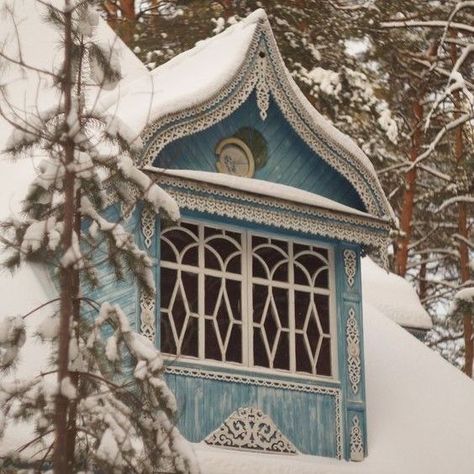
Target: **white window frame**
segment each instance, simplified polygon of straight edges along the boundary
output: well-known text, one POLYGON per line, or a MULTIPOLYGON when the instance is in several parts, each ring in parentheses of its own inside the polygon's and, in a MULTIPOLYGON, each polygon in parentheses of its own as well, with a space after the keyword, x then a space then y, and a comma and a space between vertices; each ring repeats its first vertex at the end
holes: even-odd
MULTIPOLYGON (((199 315, 198 326, 198 357, 186 355, 163 353, 164 359, 170 361, 181 361, 211 368, 232 368, 257 373, 287 376, 291 377, 334 382, 339 381, 336 287, 334 247, 326 242, 296 237, 288 233, 283 232, 278 234, 245 226, 241 227, 230 224, 225 224, 207 219, 185 218, 181 222, 198 226, 199 239, 198 244, 199 257, 198 262, 198 267, 187 265, 179 265, 172 262, 160 262, 160 267, 189 271, 198 275, 198 311, 199 315), (252 236, 281 240, 289 243, 316 246, 328 251, 328 290, 318 288, 314 293, 329 294, 329 324, 331 364, 331 375, 313 374, 308 372, 296 371, 295 328, 295 321, 294 312, 288 316, 290 333, 290 369, 269 368, 253 365, 253 325, 252 285, 254 281, 263 283, 267 280, 252 276, 252 253, 249 254, 252 236), (242 362, 220 361, 205 358, 205 323, 204 298, 204 275, 212 275, 241 281, 241 297, 242 305, 241 326, 242 348, 242 362), (228 273, 204 267, 203 243, 204 227, 208 227, 238 233, 242 236, 242 243, 241 278, 237 278, 235 273, 228 273)), ((288 289, 289 301, 289 308, 294 308, 294 291, 300 286, 292 281, 287 283, 273 281, 272 285, 288 289)), ((308 287, 301 286, 302 291, 307 291, 308 287)), ((289 251, 292 252, 293 246, 289 244, 289 251)), ((294 272, 289 264, 290 274, 294 272)))

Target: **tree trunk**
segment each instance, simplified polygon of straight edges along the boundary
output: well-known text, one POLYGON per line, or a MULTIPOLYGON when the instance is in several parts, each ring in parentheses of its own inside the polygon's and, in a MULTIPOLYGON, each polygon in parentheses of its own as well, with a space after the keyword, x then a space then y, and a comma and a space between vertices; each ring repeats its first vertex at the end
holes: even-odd
MULTIPOLYGON (((402 206, 400 222, 400 229, 403 233, 398 242, 395 265, 395 270, 398 275, 405 276, 407 267, 408 253, 408 249, 412 231, 412 225, 414 204, 416 188, 416 182, 417 174, 416 167, 412 167, 406 174, 406 182, 402 202, 402 206)), ((412 108, 412 135, 410 153, 410 160, 413 164, 420 152, 422 135, 421 128, 421 124, 423 117, 423 108, 421 104, 422 94, 419 92, 419 96, 415 98, 412 108)))
MULTIPOLYGON (((75 277, 75 271, 70 265, 60 270, 60 315, 58 357, 58 387, 61 387, 62 381, 68 376, 69 350, 71 319, 73 312, 75 277)), ((55 438, 53 460, 54 474, 64 474, 68 472, 72 472, 68 457, 67 440, 67 433, 69 400, 59 391, 56 400, 55 427, 55 438)), ((73 237, 75 204, 74 193, 74 174, 68 170, 67 165, 74 161, 74 144, 71 138, 67 137, 63 145, 65 170, 64 185, 64 227, 62 239, 62 246, 64 254, 71 247, 73 237)), ((64 76, 62 80, 62 91, 64 95, 65 114, 66 118, 71 111, 72 97, 72 72, 71 61, 72 39, 70 1, 65 0, 65 10, 64 17, 65 21, 64 38, 65 55, 64 60, 64 76)))
MULTIPOLYGON (((459 253, 460 257, 459 266, 461 284, 470 280, 469 257, 469 251, 467 243, 468 239, 467 207, 466 203, 460 202, 458 209, 458 234, 464 238, 459 240, 459 253)), ((464 371, 468 376, 472 378, 473 372, 474 350, 473 339, 473 326, 471 314, 465 313, 463 316, 463 323, 465 347, 465 358, 464 371)), ((458 167, 462 166, 464 156, 463 132, 463 128, 461 124, 455 131, 455 159, 458 167)), ((459 91, 454 91, 453 94, 455 108, 457 109, 454 114, 456 119, 459 115, 460 100, 459 91)), ((450 47, 450 53, 452 64, 456 63, 458 57, 456 46, 453 42, 450 47)), ((450 36, 456 38, 457 33, 452 31, 450 36)))
POLYGON ((135 22, 136 20, 135 4, 135 0, 120 0, 120 9, 122 16, 122 29, 121 27, 122 34, 122 38, 126 44, 131 44, 133 36, 135 22))
POLYGON ((419 276, 419 289, 418 293, 419 299, 423 302, 427 295, 427 291, 426 274, 427 266, 426 262, 422 262, 420 267, 419 276))

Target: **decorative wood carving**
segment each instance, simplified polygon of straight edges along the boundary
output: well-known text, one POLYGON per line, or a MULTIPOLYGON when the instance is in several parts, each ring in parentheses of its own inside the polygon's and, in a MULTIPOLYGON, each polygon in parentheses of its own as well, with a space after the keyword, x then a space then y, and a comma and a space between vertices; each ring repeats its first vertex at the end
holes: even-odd
POLYGON ((358 416, 354 415, 352 419, 352 423, 350 435, 350 460, 358 462, 363 461, 364 457, 364 447, 362 431, 360 425, 360 421, 358 416))
POLYGON ((359 329, 354 308, 352 306, 349 310, 346 326, 346 334, 347 356, 348 369, 349 379, 353 393, 357 395, 361 378, 361 369, 360 346, 360 338, 359 329))
POLYGON ((204 441, 209 445, 252 450, 290 454, 297 454, 298 452, 294 445, 281 433, 270 417, 257 408, 248 407, 241 408, 231 414, 219 428, 207 436, 204 441))
POLYGON ((345 249, 343 253, 344 263, 344 269, 348 285, 352 288, 354 286, 356 273, 357 269, 357 256, 355 251, 349 249, 345 249))

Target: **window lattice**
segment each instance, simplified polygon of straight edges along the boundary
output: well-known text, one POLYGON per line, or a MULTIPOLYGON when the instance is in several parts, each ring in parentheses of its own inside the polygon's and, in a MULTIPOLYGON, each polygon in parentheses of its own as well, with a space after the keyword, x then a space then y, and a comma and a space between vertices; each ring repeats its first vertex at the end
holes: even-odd
POLYGON ((274 369, 328 376, 332 375, 331 366, 330 287, 328 250, 321 247, 211 227, 200 224, 185 223, 164 229, 161 236, 161 331, 162 351, 166 353, 274 369))

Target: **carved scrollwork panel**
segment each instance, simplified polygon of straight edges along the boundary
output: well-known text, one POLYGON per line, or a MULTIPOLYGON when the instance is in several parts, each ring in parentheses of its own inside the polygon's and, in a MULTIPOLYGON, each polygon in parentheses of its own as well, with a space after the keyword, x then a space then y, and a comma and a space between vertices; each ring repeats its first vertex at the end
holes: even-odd
POLYGON ((281 432, 270 417, 257 408, 249 407, 241 408, 232 413, 219 428, 207 436, 204 441, 209 445, 233 448, 263 451, 290 454, 297 454, 298 450, 281 432))
POLYGON ((363 461, 364 457, 364 444, 362 431, 359 418, 357 415, 354 415, 351 422, 350 441, 350 460, 358 462, 363 461))
POLYGON ((348 317, 346 323, 346 341, 347 355, 348 373, 349 379, 353 393, 357 394, 359 390, 359 386, 361 379, 361 368, 360 345, 360 336, 358 324, 355 311, 353 307, 351 307, 348 313, 348 317))

